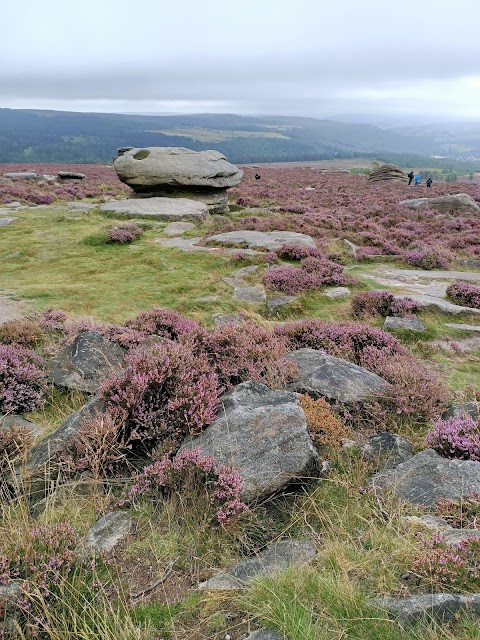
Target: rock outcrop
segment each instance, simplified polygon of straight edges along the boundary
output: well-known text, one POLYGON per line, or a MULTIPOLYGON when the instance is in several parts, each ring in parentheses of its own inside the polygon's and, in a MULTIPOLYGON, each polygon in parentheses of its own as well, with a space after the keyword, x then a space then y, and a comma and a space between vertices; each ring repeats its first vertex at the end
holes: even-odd
POLYGON ((415 209, 427 208, 436 210, 443 213, 470 211, 471 212, 480 212, 480 206, 469 194, 455 194, 451 195, 440 196, 433 198, 420 198, 401 201, 399 205, 415 209))
POLYGON ((237 185, 241 180, 243 172, 234 165, 228 162, 220 152, 211 150, 198 152, 179 147, 149 147, 144 149, 134 148, 125 150, 114 160, 114 166, 120 179, 134 190, 139 196, 162 196, 172 198, 186 198, 196 200, 207 205, 211 213, 223 213, 228 210, 228 202, 227 189, 237 185))
POLYGON ((401 168, 401 167, 395 164, 384 164, 370 173, 368 180, 369 182, 374 183, 388 181, 396 181, 407 182, 407 177, 401 168))
POLYGON ((199 224, 208 219, 209 215, 208 207, 204 204, 191 199, 180 198, 153 197, 142 199, 133 199, 133 198, 109 202, 100 206, 100 210, 117 218, 135 219, 137 218, 150 219, 167 222, 184 222, 186 221, 199 224))
POLYGON ((244 498, 249 501, 265 497, 278 491, 293 481, 311 476, 318 464, 318 455, 311 441, 304 413, 298 404, 298 397, 295 393, 283 391, 273 391, 262 384, 249 381, 239 385, 222 397, 223 410, 219 418, 200 435, 184 444, 179 451, 199 449, 205 454, 214 456, 217 462, 238 469, 244 484, 244 498))
POLYGON ((280 231, 266 232, 248 230, 228 232, 210 236, 205 240, 205 244, 210 245, 220 245, 232 247, 273 250, 280 249, 284 244, 289 243, 301 246, 316 248, 315 241, 308 235, 295 232, 280 231))

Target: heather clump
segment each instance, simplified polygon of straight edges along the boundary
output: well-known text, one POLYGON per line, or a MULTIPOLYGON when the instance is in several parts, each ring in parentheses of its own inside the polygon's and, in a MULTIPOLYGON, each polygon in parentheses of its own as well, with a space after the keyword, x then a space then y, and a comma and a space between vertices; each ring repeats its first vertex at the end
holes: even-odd
POLYGON ((289 294, 297 294, 306 291, 316 290, 329 285, 337 285, 343 283, 343 267, 331 261, 311 256, 301 260, 301 268, 285 265, 271 268, 264 274, 263 279, 264 284, 273 289, 289 294))
POLYGON ((131 223, 123 223, 123 224, 110 228, 107 233, 111 241, 115 243, 125 244, 133 241, 139 236, 143 234, 143 230, 135 224, 131 223))
POLYGON ((172 342, 154 346, 149 350, 132 350, 125 358, 127 369, 104 383, 100 390, 100 397, 105 403, 109 429, 112 423, 118 425, 117 443, 121 446, 142 451, 150 451, 160 444, 170 443, 171 448, 176 448, 187 435, 198 433, 215 419, 221 389, 216 375, 203 354, 195 354, 186 346, 172 342))
POLYGON ((34 319, 24 318, 13 321, 10 321, 0 324, 0 342, 8 344, 13 343, 27 347, 34 347, 40 344, 44 340, 44 335, 41 326, 34 319))
POLYGON ((381 351, 386 355, 407 353, 405 347, 393 336, 381 330, 366 324, 343 322, 328 322, 317 320, 301 320, 276 326, 274 330, 276 335, 287 339, 290 349, 312 348, 327 352, 331 355, 345 359, 358 365, 362 366, 363 351, 368 347, 373 347, 381 351))
POLYGON ((441 517, 447 521, 451 526, 455 528, 480 530, 480 493, 473 493, 464 497, 459 501, 443 498, 438 499, 435 505, 434 510, 435 515, 441 517))
POLYGON ((340 265, 330 260, 322 259, 313 256, 305 258, 301 262, 301 266, 303 270, 315 277, 321 282, 321 286, 336 285, 342 284, 343 280, 343 267, 340 265))
POLYGON ((353 437, 353 431, 338 417, 334 415, 330 406, 324 398, 319 398, 315 400, 307 395, 301 395, 299 403, 305 414, 311 438, 314 443, 321 446, 327 446, 339 449, 343 440, 348 439, 353 437))
POLYGON ((41 313, 38 318, 38 322, 43 330, 48 331, 62 330, 67 320, 67 314, 60 310, 52 308, 48 308, 41 313))
POLYGON ((177 312, 169 309, 155 308, 141 313, 124 324, 127 328, 146 333, 148 335, 157 335, 172 340, 177 340, 185 334, 199 330, 199 326, 197 322, 183 316, 177 312))
POLYGON ((468 415, 462 413, 462 415, 444 420, 437 420, 427 435, 425 440, 426 444, 434 449, 441 455, 448 458, 458 458, 468 460, 480 461, 480 421, 474 419, 468 415))
POLYGON ((195 352, 207 358, 210 367, 216 372, 220 384, 227 389, 247 380, 252 380, 266 384, 271 387, 283 387, 294 378, 297 369, 293 364, 282 357, 288 352, 286 339, 276 335, 271 331, 258 326, 253 323, 244 323, 240 325, 227 325, 218 328, 211 332, 203 329, 184 337, 185 343, 191 346, 195 352))
POLYGON ((301 260, 305 258, 310 257, 322 258, 323 256, 320 250, 314 247, 313 247, 291 243, 285 243, 281 248, 276 251, 279 257, 283 259, 297 260, 301 260))
POLYGON ((452 284, 447 288, 446 293, 449 298, 454 302, 461 305, 476 309, 480 309, 480 287, 467 282, 458 281, 452 284))
POLYGON ((0 413, 13 413, 33 411, 41 406, 44 401, 45 381, 45 372, 43 360, 28 348, 13 344, 0 344, 0 413))
POLYGON ((359 317, 369 316, 373 317, 379 315, 384 317, 389 316, 405 316, 416 313, 419 308, 419 304, 410 298, 397 299, 394 295, 387 291, 380 291, 375 290, 356 294, 352 299, 351 305, 353 314, 359 317))
POLYGON ((33 437, 31 431, 26 426, 13 423, 8 427, 0 427, 0 475, 8 470, 12 461, 24 455, 31 447, 33 443, 33 437))
POLYGON ((404 255, 404 261, 409 265, 421 268, 426 270, 437 269, 449 269, 451 261, 446 251, 437 246, 419 246, 405 252, 404 255))
POLYGON ((181 451, 173 460, 168 454, 146 468, 134 478, 134 484, 119 502, 120 506, 134 502, 143 497, 147 497, 149 501, 174 494, 180 494, 183 505, 186 501, 198 507, 199 492, 207 493, 207 508, 210 513, 209 521, 216 519, 217 523, 223 527, 231 524, 247 511, 247 507, 241 498, 243 490, 243 483, 238 472, 232 468, 216 463, 213 456, 204 456, 198 449, 181 451))

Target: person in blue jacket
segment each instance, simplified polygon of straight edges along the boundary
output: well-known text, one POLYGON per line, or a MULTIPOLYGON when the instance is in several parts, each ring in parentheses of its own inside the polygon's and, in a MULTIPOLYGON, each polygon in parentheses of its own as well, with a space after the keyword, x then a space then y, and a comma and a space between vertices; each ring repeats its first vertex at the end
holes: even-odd
POLYGON ((420 175, 418 174, 416 175, 415 176, 414 182, 415 186, 418 186, 420 183, 420 175))

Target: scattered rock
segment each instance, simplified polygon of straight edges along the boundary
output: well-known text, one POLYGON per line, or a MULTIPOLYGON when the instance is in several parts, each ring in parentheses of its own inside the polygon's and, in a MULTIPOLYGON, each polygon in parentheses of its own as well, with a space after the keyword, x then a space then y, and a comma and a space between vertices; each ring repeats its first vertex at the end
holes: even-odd
POLYGON ((20 218, 14 217, 4 217, 0 218, 0 227, 4 227, 9 225, 18 220, 20 218))
POLYGON ((351 254, 355 257, 356 257, 357 251, 360 247, 352 242, 346 239, 342 239, 344 244, 348 248, 351 254))
POLYGON ((86 177, 86 175, 82 173, 73 172, 65 171, 59 171, 57 174, 58 178, 62 180, 84 180, 86 177))
POLYGON ((254 273, 258 270, 258 265, 248 265, 250 266, 243 267, 237 270, 232 274, 234 279, 235 278, 242 278, 246 275, 248 275, 254 273))
POLYGON ((466 194, 456 194, 452 195, 439 196, 434 198, 420 198, 401 201, 399 205, 415 209, 427 208, 436 210, 445 213, 461 211, 467 211, 480 212, 480 207, 470 195, 466 194))
POLYGON ((218 462, 238 469, 244 483, 244 498, 249 501, 265 497, 278 491, 295 480, 309 477, 316 470, 318 462, 318 455, 311 441, 304 413, 299 406, 297 394, 285 391, 272 391, 262 384, 249 381, 239 385, 222 397, 223 411, 219 418, 200 435, 182 446, 181 450, 198 448, 208 455, 213 455, 218 462))
POLYGON ((302 566, 313 561, 316 556, 316 549, 314 544, 307 540, 285 540, 269 544, 257 557, 249 558, 215 575, 199 585, 199 589, 206 590, 238 590, 243 589, 252 581, 258 577, 272 575, 293 566, 302 566))
POLYGON ((170 238, 161 238, 154 240, 155 243, 166 247, 179 249, 186 252, 218 252, 218 249, 197 245, 203 239, 199 237, 190 238, 172 237, 170 238))
POLYGON ((190 222, 171 222, 163 229, 163 233, 169 236, 175 236, 180 235, 193 228, 195 228, 194 224, 190 222))
POLYGON ((400 435, 388 432, 384 432, 369 437, 366 442, 361 448, 364 459, 368 461, 374 462, 382 458, 387 458, 384 468, 391 469, 408 460, 413 456, 413 445, 400 435))
POLYGON ((116 545, 128 536, 133 522, 131 517, 127 511, 114 511, 107 514, 95 522, 89 531, 85 539, 85 548, 94 553, 110 553, 116 545))
POLYGON ((22 203, 17 201, 13 201, 9 203, 8 202, 6 206, 12 208, 20 208, 22 207, 22 203))
POLYGON ((479 404, 475 401, 467 401, 465 402, 455 402, 450 405, 442 417, 446 420, 447 419, 457 417, 464 414, 468 415, 474 419, 480 419, 480 409, 479 404))
POLYGON ((75 210, 80 211, 89 211, 97 207, 99 205, 83 202, 77 201, 73 201, 68 203, 68 207, 75 210))
POLYGON ((408 298, 412 299, 418 303, 421 308, 434 308, 446 313, 450 313, 454 315, 468 315, 473 314, 477 315, 480 314, 480 309, 475 309, 451 303, 441 298, 429 295, 416 294, 412 293, 407 293, 409 294, 395 296, 398 298, 408 298))
POLYGON ((11 179, 0 176, 0 185, 5 186, 11 186, 15 183, 11 179))
POLYGON ((11 300, 11 299, 5 296, 0 296, 0 324, 10 321, 21 319, 24 315, 25 310, 26 306, 25 303, 11 300))
POLYGON ((291 243, 302 246, 316 248, 315 241, 310 236, 296 232, 278 231, 264 232, 248 230, 239 230, 210 236, 205 239, 205 244, 210 245, 221 245, 233 247, 244 247, 256 249, 260 248, 263 249, 273 250, 281 248, 286 243, 291 243))
POLYGON ((375 488, 390 489, 401 499, 417 504, 433 506, 439 498, 445 498, 457 501, 477 491, 480 484, 480 463, 471 460, 449 459, 441 457, 432 448, 423 451, 391 470, 382 471, 374 475, 372 479, 372 484, 375 488))
POLYGON ((277 314, 280 310, 298 300, 298 296, 280 296, 276 297, 272 297, 267 300, 267 306, 269 311, 272 315, 277 314))
POLYGON ((440 623, 445 623, 452 619, 459 610, 469 610, 478 617, 480 613, 480 594, 465 595, 461 594, 433 594, 417 595, 405 598, 397 598, 386 596, 373 599, 369 602, 373 607, 385 610, 401 624, 414 624, 423 618, 432 619, 440 623))
POLYGON ((458 323, 445 323, 445 326, 458 330, 475 332, 479 332, 480 334, 480 325, 474 325, 458 323))
POLYGON ((66 346, 55 360, 49 366, 49 376, 55 385, 62 388, 81 391, 88 393, 95 393, 99 388, 105 379, 117 373, 123 367, 125 350, 117 344, 106 339, 98 333, 90 332, 84 332, 77 336, 73 343, 66 346))
POLYGON ((327 289, 324 293, 325 296, 331 299, 337 299, 350 296, 352 291, 347 287, 334 287, 327 289))
POLYGON ((266 302, 266 295, 264 287, 259 285, 254 286, 238 286, 234 288, 234 298, 237 300, 254 304, 262 304, 266 302))
POLYGON ((433 531, 441 531, 448 530, 451 528, 448 522, 444 519, 440 517, 428 514, 421 516, 405 516, 401 518, 401 522, 410 525, 419 526, 427 529, 433 531))
POLYGON ((407 182, 407 177, 401 168, 401 167, 395 164, 384 164, 379 167, 371 172, 368 179, 369 182, 374 183, 386 181, 396 181, 407 182))
POLYGON ((447 544, 454 546, 461 544, 468 540, 476 540, 480 541, 480 530, 476 529, 460 529, 451 527, 449 529, 442 531, 442 540, 447 544))
POLYGON ((418 332, 425 331, 427 327, 424 323, 417 318, 387 316, 383 326, 383 330, 389 330, 393 331, 398 330, 405 330, 414 331, 418 332))
POLYGON ((231 313, 229 314, 213 314, 214 323, 217 328, 225 325, 232 324, 237 325, 242 323, 246 320, 241 314, 237 313, 231 313))
POLYGON ((144 199, 127 199, 109 202, 100 206, 100 210, 106 214, 110 214, 116 217, 129 219, 144 218, 170 222, 175 221, 190 221, 198 224, 208 219, 209 215, 208 209, 205 204, 189 199, 177 198, 179 199, 153 197, 144 199))
POLYGON ((18 427, 26 427, 30 432, 33 437, 35 437, 43 431, 42 427, 38 424, 25 419, 21 416, 16 414, 0 414, 0 430, 10 429, 9 428, 14 425, 18 427))
POLYGON ((224 277, 226 278, 222 278, 222 281, 229 286, 233 288, 237 287, 246 286, 248 286, 247 285, 246 281, 241 278, 237 277, 224 277))
POLYGON ((458 265, 458 266, 465 267, 471 269, 480 269, 480 259, 467 258, 465 259, 460 259, 456 261, 458 265))
POLYGON ((314 398, 322 397, 348 404, 360 402, 382 394, 387 386, 387 382, 379 376, 363 368, 344 360, 314 349, 303 348, 288 354, 286 358, 296 363, 299 369, 299 377, 295 382, 289 385, 289 389, 302 393, 306 393, 314 398))
POLYGON ((476 336, 474 337, 465 339, 457 340, 451 340, 435 341, 431 345, 447 351, 456 352, 462 352, 466 353, 480 351, 480 336, 476 336))
POLYGON ((31 180, 35 180, 39 177, 36 173, 32 172, 7 172, 9 173, 4 173, 2 177, 6 179, 12 179, 31 180))

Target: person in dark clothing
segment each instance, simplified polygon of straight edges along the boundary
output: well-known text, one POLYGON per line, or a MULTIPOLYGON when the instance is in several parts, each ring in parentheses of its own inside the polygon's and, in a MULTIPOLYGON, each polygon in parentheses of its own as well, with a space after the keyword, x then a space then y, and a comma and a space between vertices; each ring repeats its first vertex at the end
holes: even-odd
POLYGON ((412 185, 411 184, 414 178, 414 174, 413 169, 407 176, 409 179, 408 185, 412 185))
POLYGON ((430 189, 433 182, 432 178, 430 177, 429 177, 426 182, 426 186, 430 189))
POLYGON ((257 181, 261 179, 261 177, 257 172, 255 175, 255 180, 257 181))

